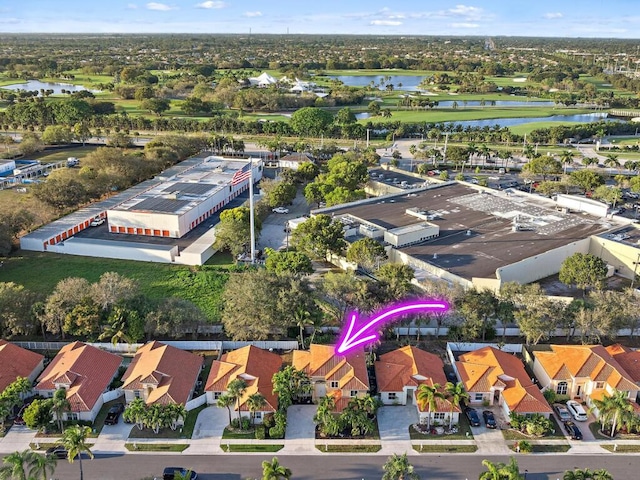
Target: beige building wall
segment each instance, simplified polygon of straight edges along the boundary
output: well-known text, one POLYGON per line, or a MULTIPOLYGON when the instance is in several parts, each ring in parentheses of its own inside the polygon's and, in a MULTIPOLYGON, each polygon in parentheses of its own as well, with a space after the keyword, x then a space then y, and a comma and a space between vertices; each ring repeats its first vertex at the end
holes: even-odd
POLYGON ((591 236, 588 254, 589 253, 600 258, 610 265, 614 266, 616 270, 616 274, 632 280, 635 271, 636 275, 640 273, 640 265, 634 265, 634 262, 640 262, 640 247, 622 243, 598 236, 591 236))
POLYGON ((591 238, 587 238, 572 243, 520 261, 497 269, 496 273, 501 284, 514 281, 523 284, 531 283, 541 279, 558 273, 562 264, 566 258, 576 253, 589 253, 591 238))

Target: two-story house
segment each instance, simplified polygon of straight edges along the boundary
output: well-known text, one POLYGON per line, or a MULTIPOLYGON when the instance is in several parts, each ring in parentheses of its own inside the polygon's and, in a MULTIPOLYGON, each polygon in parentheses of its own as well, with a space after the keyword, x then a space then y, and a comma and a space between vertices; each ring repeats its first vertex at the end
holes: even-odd
POLYGON ((461 355, 455 365, 458 376, 465 387, 470 396, 470 405, 499 405, 508 418, 510 411, 523 415, 538 413, 547 417, 553 412, 551 408, 538 387, 529 377, 522 363, 516 356, 493 347, 489 346, 461 355))
MULTIPOLYGON (((222 355, 220 359, 213 362, 205 387, 207 403, 216 405, 218 398, 228 391, 228 384, 235 379, 243 379, 247 386, 239 401, 240 416, 250 416, 250 410, 248 401, 251 396, 257 393, 264 397, 265 403, 261 409, 254 412, 255 423, 262 423, 265 414, 276 411, 278 407, 278 398, 273 392, 273 375, 279 371, 282 365, 281 356, 253 346, 246 346, 222 355)), ((233 408, 238 410, 238 401, 233 408)))
MULTIPOLYGON (((379 396, 384 405, 404 405, 411 404, 416 405, 421 423, 427 423, 428 409, 422 408, 417 401, 416 393, 421 384, 432 386, 436 384, 440 385, 442 392, 447 381, 444 371, 444 364, 438 356, 412 346, 406 346, 391 352, 381 355, 379 360, 374 363, 379 396)), ((458 406, 452 406, 450 401, 446 399, 437 399, 435 410, 431 411, 431 419, 428 423, 436 421, 449 424, 451 415, 453 424, 458 423, 460 410, 458 406)))
POLYGON ((191 398, 194 392, 199 374, 202 368, 204 360, 201 356, 155 341, 146 344, 138 349, 131 363, 122 377, 123 384, 121 388, 125 394, 125 399, 128 404, 136 398, 142 398, 148 406, 155 403, 164 404, 186 404, 191 398))
POLYGON ((34 390, 38 394, 51 398, 56 390, 62 388, 66 389, 66 397, 70 405, 70 411, 63 415, 63 420, 83 420, 93 422, 104 402, 102 394, 107 391, 110 384, 116 376, 122 361, 121 357, 80 342, 75 342, 63 347, 42 373, 34 390))
POLYGON ((600 345, 587 346, 577 345, 550 345, 551 351, 534 351, 533 371, 541 386, 546 389, 551 389, 559 395, 565 395, 572 399, 585 402, 591 407, 593 399, 600 399, 616 391, 623 391, 628 393, 628 398, 634 402, 640 388, 633 376, 629 374, 623 365, 634 366, 634 360, 640 358, 637 353, 625 352, 621 346, 604 347, 600 345))
POLYGON ((365 354, 363 348, 355 349, 345 355, 338 355, 335 351, 335 346, 327 345, 311 344, 309 351, 297 350, 293 352, 293 365, 296 369, 304 371, 309 375, 312 385, 311 397, 314 402, 327 395, 333 395, 336 400, 336 411, 340 412, 345 408, 351 398, 363 396, 369 392, 369 382, 365 354))
POLYGON ((0 339, 0 392, 4 391, 7 387, 19 377, 27 378, 33 384, 44 368, 44 356, 0 339))

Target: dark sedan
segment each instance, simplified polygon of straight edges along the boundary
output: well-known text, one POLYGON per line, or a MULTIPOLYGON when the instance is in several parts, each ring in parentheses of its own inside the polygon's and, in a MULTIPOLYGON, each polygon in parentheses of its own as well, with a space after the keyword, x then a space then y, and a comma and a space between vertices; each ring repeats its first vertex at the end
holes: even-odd
POLYGON ((120 415, 124 410, 124 404, 118 403, 110 407, 104 422, 105 425, 115 425, 118 423, 120 415))
POLYGON ((486 427, 490 429, 496 429, 497 427, 497 423, 494 416, 493 412, 492 412, 488 410, 484 410, 482 414, 486 427))
POLYGON ((60 445, 56 445, 56 446, 51 447, 46 450, 46 455, 49 456, 55 457, 59 459, 66 459, 68 456, 68 452, 66 448, 64 446, 60 445))
POLYGON ((583 438, 581 431, 577 425, 570 421, 568 421, 564 423, 565 428, 571 439, 576 440, 582 440, 583 438))
POLYGON ((472 426, 479 426, 481 425, 477 411, 473 408, 469 407, 465 407, 465 414, 467 417, 469 421, 472 426))

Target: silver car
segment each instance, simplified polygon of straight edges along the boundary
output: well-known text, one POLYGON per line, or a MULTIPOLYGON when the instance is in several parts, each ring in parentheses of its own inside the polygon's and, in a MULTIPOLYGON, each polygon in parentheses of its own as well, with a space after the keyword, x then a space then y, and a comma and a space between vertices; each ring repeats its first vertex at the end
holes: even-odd
POLYGON ((573 418, 571 414, 566 407, 562 404, 554 404, 553 407, 561 422, 564 422, 571 421, 573 418))

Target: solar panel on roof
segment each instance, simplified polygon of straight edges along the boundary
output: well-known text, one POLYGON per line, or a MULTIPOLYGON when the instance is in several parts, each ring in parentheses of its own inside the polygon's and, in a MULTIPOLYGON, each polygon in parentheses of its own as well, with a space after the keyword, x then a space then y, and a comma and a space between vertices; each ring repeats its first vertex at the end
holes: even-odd
POLYGON ((163 192, 179 192, 183 194, 203 195, 217 186, 211 184, 189 183, 180 183, 180 182, 164 189, 163 192))
POLYGON ((150 211, 170 213, 174 213, 190 203, 190 201, 185 200, 161 198, 148 198, 137 204, 130 210, 135 211, 150 211))

